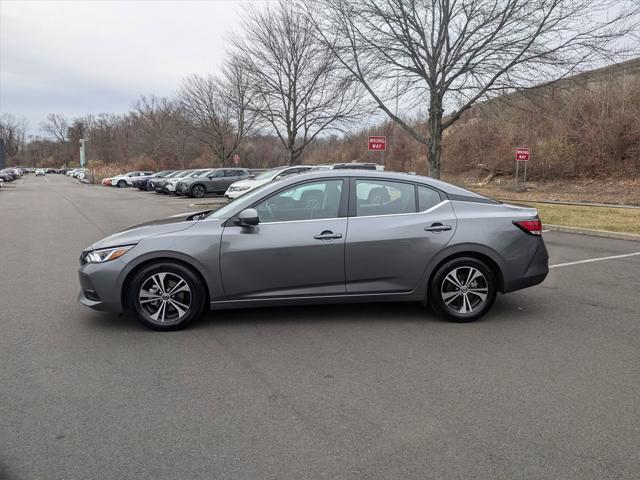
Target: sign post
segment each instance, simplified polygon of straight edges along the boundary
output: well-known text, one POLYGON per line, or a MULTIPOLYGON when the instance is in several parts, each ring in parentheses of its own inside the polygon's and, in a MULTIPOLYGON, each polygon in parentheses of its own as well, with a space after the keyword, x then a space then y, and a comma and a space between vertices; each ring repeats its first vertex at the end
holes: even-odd
POLYGON ((80 144, 80 163, 81 167, 84 167, 86 162, 85 159, 85 144, 86 140, 85 139, 81 139, 79 140, 80 144))
POLYGON ((527 165, 530 158, 530 149, 527 147, 516 147, 516 154, 515 158, 516 162, 516 191, 518 188, 518 184, 519 162, 525 162, 524 166, 523 189, 526 189, 526 181, 527 165))
POLYGON ((387 136, 368 136, 368 148, 369 152, 378 151, 382 153, 382 163, 384 166, 384 153, 386 150, 386 146, 387 136))

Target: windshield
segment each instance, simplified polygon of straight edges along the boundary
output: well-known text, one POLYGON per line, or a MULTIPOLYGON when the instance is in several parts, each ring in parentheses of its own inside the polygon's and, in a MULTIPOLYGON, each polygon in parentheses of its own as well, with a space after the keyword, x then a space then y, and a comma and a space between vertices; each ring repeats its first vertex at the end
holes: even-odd
POLYGON ((221 208, 209 214, 207 218, 228 218, 232 216, 231 212, 235 210, 238 201, 241 200, 255 200, 260 197, 264 190, 268 188, 273 184, 270 183, 266 183, 250 191, 245 194, 235 198, 221 208))
POLYGON ((192 177, 201 177, 206 175, 213 171, 209 169, 204 169, 206 170, 200 170, 189 176, 192 177))
POLYGON ((276 174, 282 170, 282 168, 277 168, 269 170, 268 170, 259 174, 253 178, 257 180, 266 179, 276 175, 276 174))
POLYGON ((186 170, 178 173, 177 175, 173 176, 173 178, 182 178, 189 175, 194 172, 191 170, 186 170))

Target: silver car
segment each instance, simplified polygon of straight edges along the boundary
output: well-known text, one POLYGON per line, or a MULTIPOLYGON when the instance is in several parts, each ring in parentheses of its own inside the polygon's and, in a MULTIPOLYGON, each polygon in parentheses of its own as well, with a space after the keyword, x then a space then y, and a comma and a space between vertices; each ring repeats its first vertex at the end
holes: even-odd
POLYGON ((541 234, 542 226, 535 209, 503 204, 455 186, 425 177, 371 171, 341 170, 306 173, 263 185, 214 211, 185 214, 136 226, 98 241, 81 253, 79 302, 94 309, 112 312, 131 310, 144 325, 157 330, 175 330, 186 326, 206 308, 217 309, 278 305, 384 301, 412 301, 428 303, 435 312, 452 321, 464 322, 478 319, 491 308, 498 291, 505 293, 542 283, 548 272, 548 256, 541 234))

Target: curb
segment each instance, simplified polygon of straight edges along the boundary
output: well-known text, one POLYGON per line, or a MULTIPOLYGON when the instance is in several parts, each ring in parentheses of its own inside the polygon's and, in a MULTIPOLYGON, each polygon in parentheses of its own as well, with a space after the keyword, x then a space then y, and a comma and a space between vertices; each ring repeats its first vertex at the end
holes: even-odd
POLYGON ((640 242, 640 235, 628 233, 616 232, 601 230, 594 230, 568 226, 544 224, 543 228, 551 231, 555 231, 565 233, 571 233, 584 235, 618 239, 635 241, 640 242))

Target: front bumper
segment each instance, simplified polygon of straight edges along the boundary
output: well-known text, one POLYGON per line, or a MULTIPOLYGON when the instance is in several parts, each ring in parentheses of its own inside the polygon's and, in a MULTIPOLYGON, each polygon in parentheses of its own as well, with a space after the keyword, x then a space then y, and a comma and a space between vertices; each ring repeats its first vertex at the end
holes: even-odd
POLYGON ((87 307, 100 311, 119 313, 124 312, 120 289, 120 278, 124 265, 123 261, 117 260, 100 264, 85 264, 81 266, 78 273, 80 285, 80 291, 78 295, 78 302, 87 307))
POLYGON ((238 191, 237 190, 231 191, 227 190, 224 195, 226 198, 230 199, 234 199, 250 191, 250 189, 246 189, 248 190, 244 190, 238 191))

